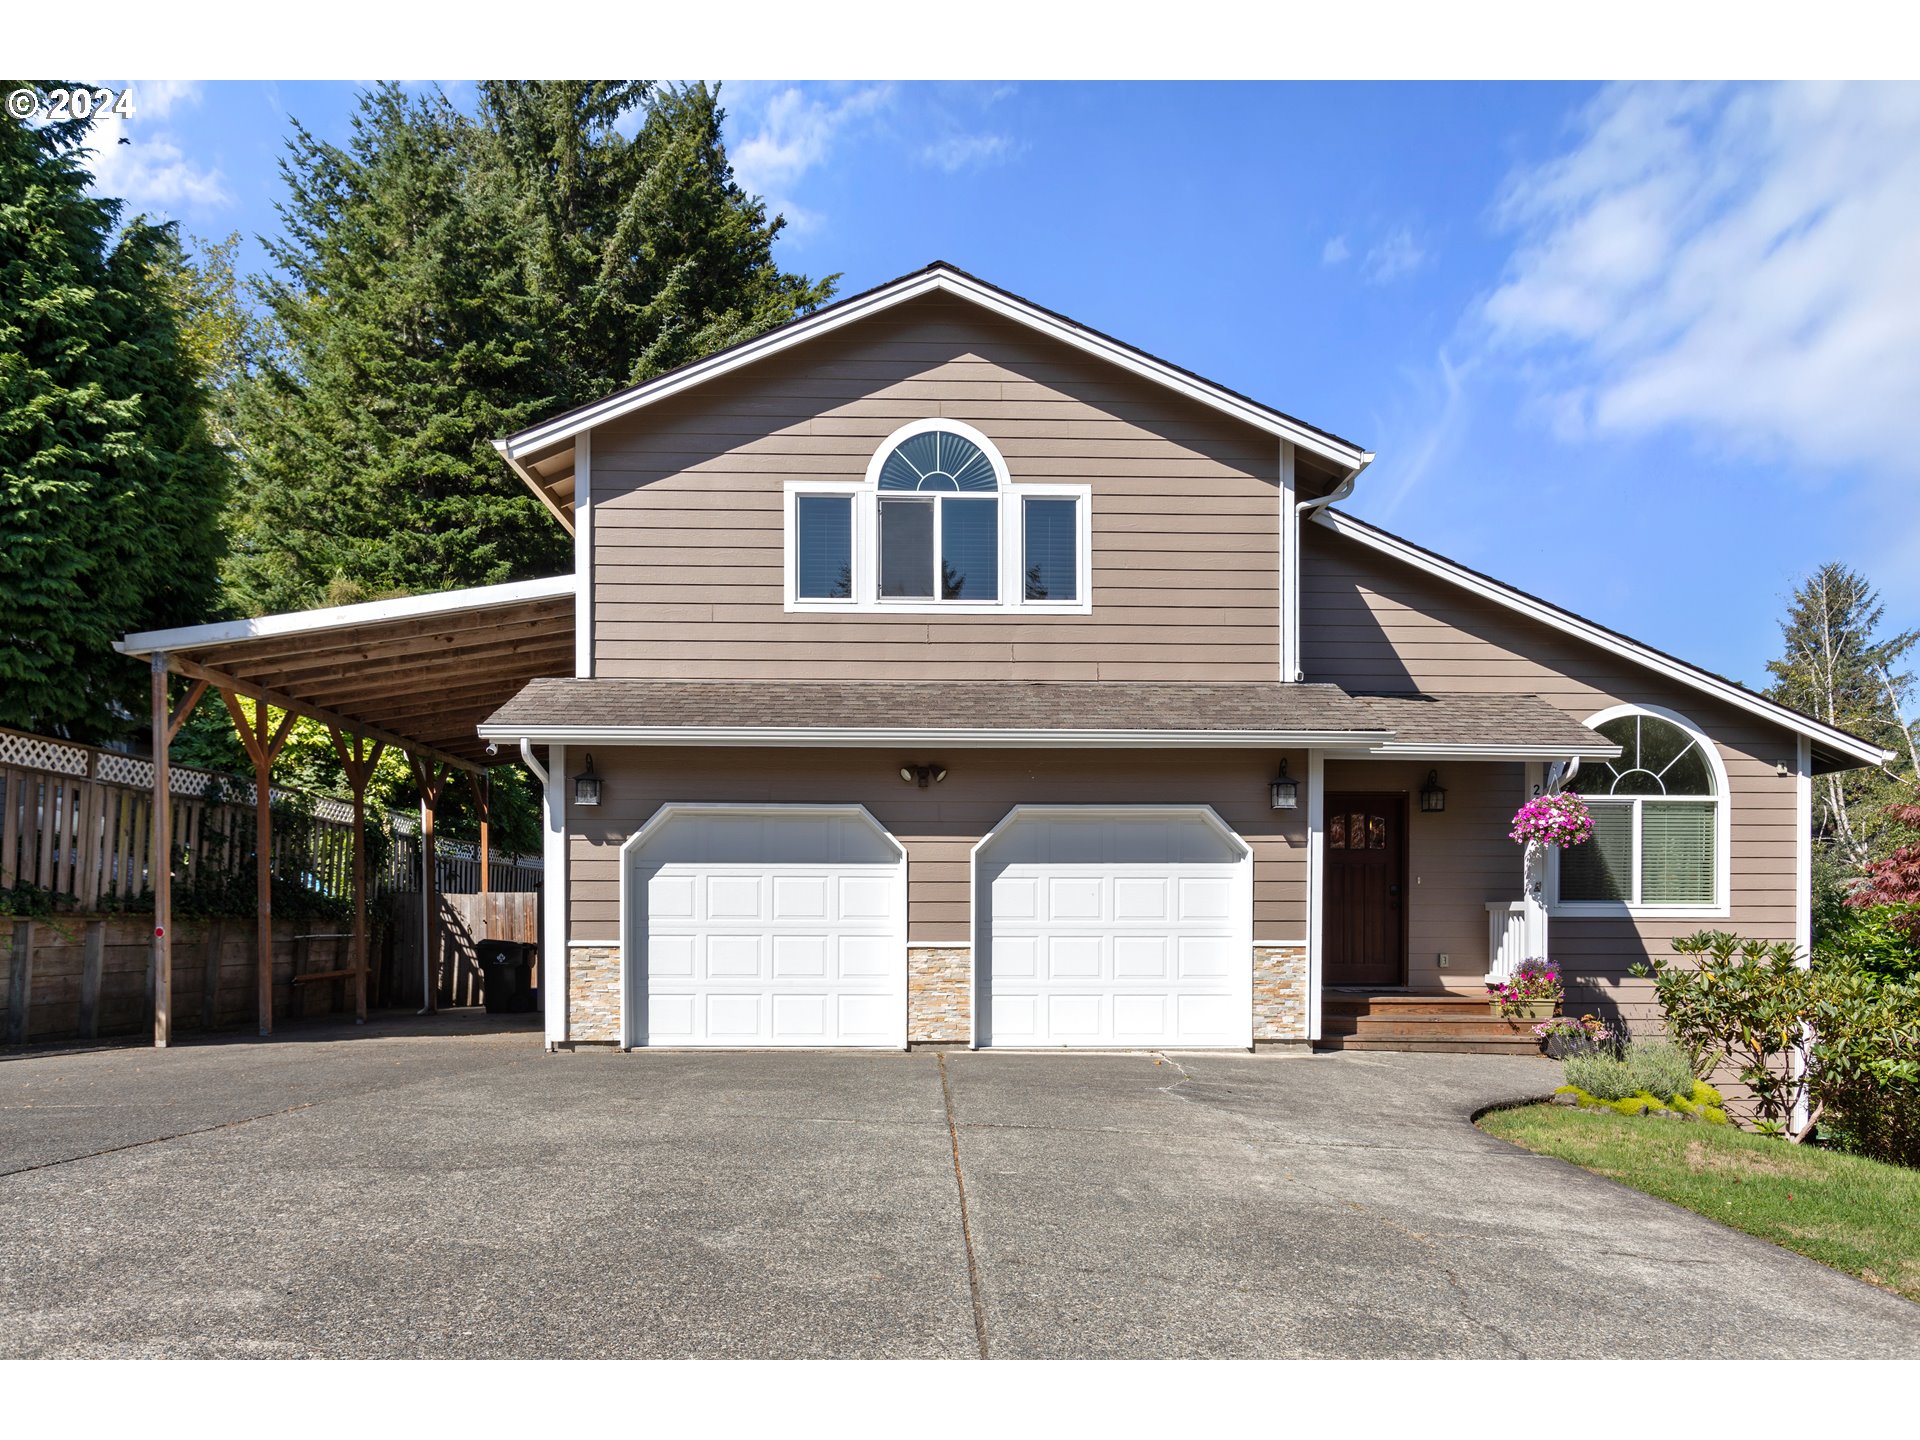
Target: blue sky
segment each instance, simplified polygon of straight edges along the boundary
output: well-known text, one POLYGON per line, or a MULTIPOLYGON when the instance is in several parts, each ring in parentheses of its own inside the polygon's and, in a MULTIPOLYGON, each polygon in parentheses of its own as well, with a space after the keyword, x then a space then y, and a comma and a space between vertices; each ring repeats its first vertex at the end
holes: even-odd
MULTIPOLYGON (((1377 451, 1349 509, 1435 550, 1750 685, 1764 685, 1786 597, 1799 577, 1828 558, 1860 567, 1881 588, 1892 626, 1920 624, 1920 86, 1828 88, 1399 84, 828 84, 741 82, 725 85, 729 145, 742 181, 789 217, 779 258, 807 274, 841 273, 844 294, 941 258, 1377 451)), ((289 116, 325 138, 345 139, 356 87, 329 83, 137 83, 137 116, 105 134, 100 184, 202 236, 271 233, 289 116)))

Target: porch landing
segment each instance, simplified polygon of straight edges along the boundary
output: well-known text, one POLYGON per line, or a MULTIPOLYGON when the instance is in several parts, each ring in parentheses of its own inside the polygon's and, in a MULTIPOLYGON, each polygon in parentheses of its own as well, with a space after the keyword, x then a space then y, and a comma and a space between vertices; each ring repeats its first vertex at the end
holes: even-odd
POLYGON ((1524 1055, 1538 1053, 1538 1043, 1526 1022, 1513 1023, 1491 1014, 1484 996, 1437 990, 1329 988, 1323 994, 1322 1038, 1314 1044, 1317 1049, 1524 1055))

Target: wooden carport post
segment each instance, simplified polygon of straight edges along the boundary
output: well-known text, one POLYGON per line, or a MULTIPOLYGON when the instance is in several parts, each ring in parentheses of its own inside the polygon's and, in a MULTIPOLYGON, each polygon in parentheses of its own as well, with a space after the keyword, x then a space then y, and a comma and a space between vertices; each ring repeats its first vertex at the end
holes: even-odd
POLYGON ((255 700, 255 719, 249 723, 235 692, 224 688, 220 692, 255 768, 256 800, 257 967, 259 1019, 259 1035, 266 1036, 272 1032, 272 976, 273 954, 271 899, 271 849, 270 780, 271 766, 287 740, 294 714, 285 710, 278 727, 269 727, 269 706, 262 700, 255 700))
POLYGON ((412 755, 411 760, 420 799, 423 926, 423 1014, 437 1014, 437 968, 439 929, 437 869, 437 855, 434 833, 434 814, 445 778, 440 761, 412 755))
POLYGON ((490 892, 490 784, 491 772, 469 772, 468 777, 476 810, 479 841, 479 892, 484 899, 490 892))
POLYGON ((349 738, 337 727, 329 726, 330 734, 353 794, 353 885, 354 907, 353 956, 357 1024, 365 1022, 367 1011, 367 973, 365 813, 366 792, 376 765, 384 749, 384 742, 356 736, 349 738))
POLYGON ((182 725, 208 687, 205 681, 194 681, 177 709, 170 707, 170 675, 166 653, 158 651, 151 656, 152 692, 151 738, 153 754, 152 839, 148 857, 155 916, 151 960, 154 1000, 154 1046, 162 1049, 170 1044, 172 1025, 171 1002, 171 903, 172 831, 170 748, 182 725))

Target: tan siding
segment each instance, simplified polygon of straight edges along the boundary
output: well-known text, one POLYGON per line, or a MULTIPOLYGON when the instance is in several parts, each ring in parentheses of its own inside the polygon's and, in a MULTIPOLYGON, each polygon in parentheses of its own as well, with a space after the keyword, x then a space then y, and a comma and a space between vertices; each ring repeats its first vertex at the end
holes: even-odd
MULTIPOLYGON (((1730 917, 1716 920, 1552 918, 1552 950, 1578 981, 1569 1006, 1600 1009, 1643 1020, 1652 1015, 1647 987, 1629 976, 1629 967, 1653 954, 1668 955, 1670 939, 1709 926, 1768 939, 1794 939, 1796 824, 1794 780, 1775 773, 1776 764, 1794 765, 1796 737, 1788 730, 1726 705, 1475 596, 1468 591, 1310 525, 1303 543, 1303 644, 1307 677, 1361 691, 1448 691, 1537 694, 1581 720, 1613 703, 1654 704, 1683 713, 1713 739, 1728 773, 1731 810, 1730 917)), ((1483 860, 1490 868, 1482 884, 1517 885, 1517 850, 1505 841, 1483 860)), ((1443 774, 1450 788, 1469 768, 1455 765, 1443 774)), ((1484 932, 1477 949, 1484 963, 1484 932)))
MULTIPOLYGON (((1016 804, 1209 804, 1254 848, 1255 939, 1296 940, 1304 936, 1304 809, 1277 813, 1267 806, 1267 786, 1280 756, 1275 752, 945 752, 938 758, 950 769, 947 781, 923 791, 898 780, 899 765, 928 758, 890 752, 615 748, 595 748, 595 767, 603 779, 603 803, 596 813, 570 815, 571 938, 612 941, 618 938, 619 847, 664 802, 861 803, 908 848, 910 939, 917 942, 969 940, 970 848, 1016 804)), ((1304 773, 1305 755, 1288 756, 1294 774, 1304 773)))
POLYGON ((613 677, 1201 679, 1273 680, 1278 660, 1277 441, 972 307, 931 299, 913 303, 595 431, 596 674, 613 677), (783 608, 783 484, 790 479, 860 479, 877 445, 902 423, 935 415, 975 425, 1000 447, 1016 480, 1089 483, 1092 488, 1092 615, 986 617, 786 615, 783 608))

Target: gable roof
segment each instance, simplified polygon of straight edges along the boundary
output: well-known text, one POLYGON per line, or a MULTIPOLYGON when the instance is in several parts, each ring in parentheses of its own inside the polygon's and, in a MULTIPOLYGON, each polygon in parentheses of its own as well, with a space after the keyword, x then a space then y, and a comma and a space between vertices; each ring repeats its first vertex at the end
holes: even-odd
POLYGON ((1364 468, 1374 456, 1360 446, 975 277, 940 261, 785 323, 761 335, 494 442, 498 452, 570 531, 575 439, 598 426, 907 301, 937 293, 955 296, 1129 371, 1242 422, 1275 435, 1349 472, 1364 468))
POLYGON ((1705 670, 1469 568, 1329 506, 1313 512, 1316 522, 1337 534, 1466 589, 1487 600, 1588 643, 1730 705, 1812 739, 1814 773, 1866 766, 1881 766, 1893 758, 1891 752, 1786 705, 1753 692, 1737 682, 1705 670))

